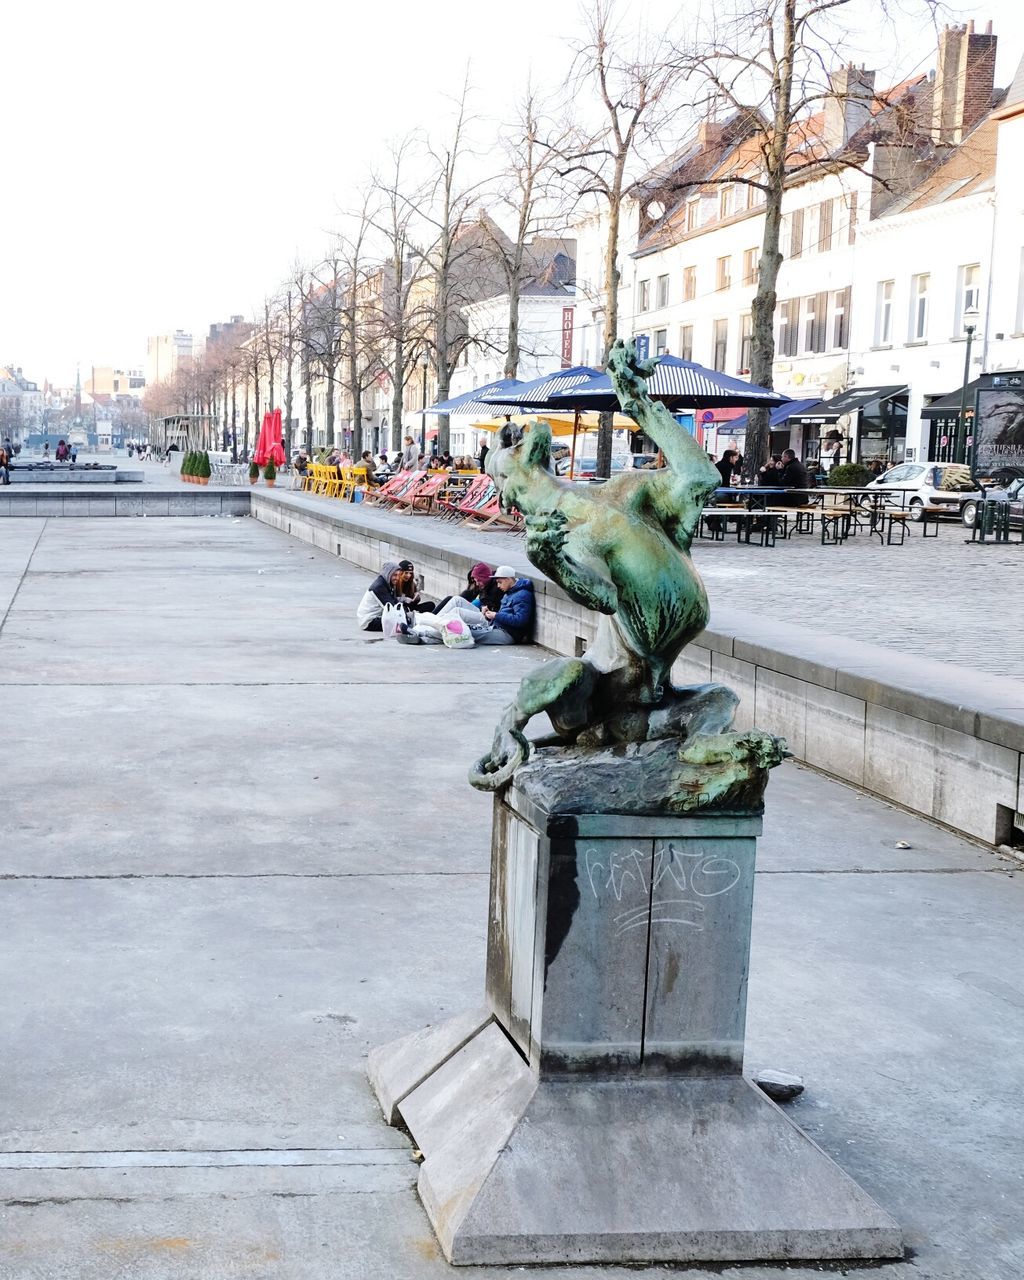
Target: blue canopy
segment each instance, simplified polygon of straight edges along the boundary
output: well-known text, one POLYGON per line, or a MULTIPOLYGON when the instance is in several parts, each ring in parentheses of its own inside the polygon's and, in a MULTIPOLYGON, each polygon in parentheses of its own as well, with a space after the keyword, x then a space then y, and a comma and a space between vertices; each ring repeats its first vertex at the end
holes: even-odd
MULTIPOLYGON (((647 389, 652 398, 660 401, 673 410, 689 408, 776 406, 788 404, 789 398, 778 393, 676 357, 666 355, 659 358, 657 366, 647 382, 647 389)), ((608 411, 618 409, 619 402, 607 373, 583 380, 572 388, 553 395, 550 407, 574 410, 608 411)))
POLYGON ((490 406, 492 413, 497 405, 499 413, 503 406, 512 410, 549 408, 572 411, 575 406, 557 398, 559 392, 568 392, 605 376, 599 370, 586 366, 577 366, 558 371, 523 384, 507 395, 496 391, 480 397, 481 404, 490 406))
POLYGON ((430 414, 452 414, 460 416, 473 415, 479 417, 491 417, 502 410, 493 404, 483 404, 480 399, 484 394, 510 392, 527 385, 520 380, 512 378, 498 380, 435 404, 416 412, 430 414))
MULTIPOLYGON (((805 413, 811 407, 821 402, 819 398, 807 400, 793 400, 770 411, 769 418, 770 429, 775 429, 791 417, 805 413)), ((745 431, 747 424, 747 415, 726 424, 721 424, 725 429, 725 433, 745 431)))

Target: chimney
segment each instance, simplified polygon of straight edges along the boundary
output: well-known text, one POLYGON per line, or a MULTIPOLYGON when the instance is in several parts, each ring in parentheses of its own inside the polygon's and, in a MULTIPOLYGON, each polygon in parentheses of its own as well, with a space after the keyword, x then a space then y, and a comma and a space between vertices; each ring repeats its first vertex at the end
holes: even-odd
POLYGON ((830 74, 831 92, 824 105, 823 140, 827 153, 832 154, 842 151, 850 140, 871 118, 873 113, 875 72, 849 65, 830 74))
POLYGON ((724 135, 724 126, 721 122, 710 120, 704 120, 699 123, 697 137, 698 145, 702 148, 706 148, 719 145, 724 135))
POLYGON ((947 26, 940 35, 939 40, 932 109, 931 135, 934 142, 949 145, 960 143, 965 135, 989 110, 993 93, 997 37, 992 33, 990 21, 984 33, 975 33, 973 21, 964 26, 947 26))

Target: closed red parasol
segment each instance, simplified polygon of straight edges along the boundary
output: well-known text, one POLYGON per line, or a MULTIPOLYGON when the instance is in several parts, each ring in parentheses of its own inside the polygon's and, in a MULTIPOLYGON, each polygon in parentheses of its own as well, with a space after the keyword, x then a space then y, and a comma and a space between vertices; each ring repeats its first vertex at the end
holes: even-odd
POLYGON ((282 420, 280 408, 265 413, 254 453, 252 458, 258 466, 264 466, 272 458, 276 466, 281 466, 285 461, 285 454, 282 443, 282 420))

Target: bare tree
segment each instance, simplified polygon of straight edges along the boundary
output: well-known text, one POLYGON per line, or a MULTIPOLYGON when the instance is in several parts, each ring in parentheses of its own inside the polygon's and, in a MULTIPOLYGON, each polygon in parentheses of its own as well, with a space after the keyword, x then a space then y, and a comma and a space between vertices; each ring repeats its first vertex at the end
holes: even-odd
MULTIPOLYGON (((420 305, 424 346, 429 350, 436 376, 438 401, 448 399, 452 374, 470 342, 463 307, 499 291, 502 276, 494 264, 493 243, 505 235, 489 221, 486 214, 470 216, 484 187, 483 181, 465 182, 462 173, 468 150, 467 83, 456 105, 455 121, 444 143, 427 148, 433 170, 429 198, 418 210, 433 240, 427 252, 431 288, 420 305)), ((438 420, 438 451, 447 452, 450 444, 449 417, 442 414, 438 420)), ((511 246, 505 236, 506 252, 511 246)))
POLYGON ((310 272, 310 284, 306 299, 304 327, 310 375, 320 377, 325 381, 326 441, 329 447, 335 443, 335 392, 343 356, 341 345, 342 308, 344 289, 342 274, 344 265, 337 248, 333 247, 310 272))
MULTIPOLYGON (((666 38, 620 34, 614 23, 614 0, 596 0, 588 16, 586 38, 577 48, 574 75, 570 83, 575 99, 587 90, 595 97, 598 121, 594 126, 578 125, 562 173, 576 178, 580 195, 595 195, 605 211, 603 286, 603 360, 618 336, 619 316, 618 296, 620 283, 619 248, 623 210, 640 161, 647 165, 650 152, 664 139, 672 118, 681 108, 676 91, 682 70, 666 38)), ((604 414, 597 436, 597 475, 610 476, 613 416, 604 414)))
POLYGON ((486 218, 481 223, 489 249, 503 274, 509 297, 509 309, 505 351, 504 377, 516 378, 521 354, 519 326, 521 293, 524 285, 540 266, 527 248, 534 238, 554 230, 565 205, 565 186, 560 174, 561 157, 568 141, 568 130, 564 127, 559 131, 547 116, 532 87, 528 85, 517 107, 517 119, 504 133, 502 142, 506 160, 504 171, 499 177, 496 198, 497 209, 508 214, 515 229, 511 237, 496 233, 495 224, 486 218))
MULTIPOLYGON (((690 47, 679 50, 678 67, 697 90, 695 108, 708 119, 725 109, 735 114, 751 142, 749 163, 719 179, 756 188, 764 202, 764 223, 756 291, 752 304, 751 381, 772 388, 775 347, 774 323, 779 269, 783 260, 780 244, 783 195, 792 179, 851 167, 867 173, 860 156, 845 147, 849 139, 845 131, 836 147, 808 134, 804 122, 811 111, 837 109, 841 119, 867 122, 898 149, 911 141, 918 128, 914 111, 875 93, 872 78, 859 76, 851 65, 837 79, 828 70, 844 59, 840 51, 848 32, 836 20, 852 0, 737 0, 729 11, 718 7, 709 26, 700 30, 690 47)), ((744 459, 744 474, 752 480, 770 451, 769 410, 753 409, 748 413, 744 459)), ((860 13, 876 23, 888 17, 885 3, 860 13)), ((934 0, 920 0, 921 11, 934 14, 934 0)))
POLYGON ((393 145, 387 172, 375 174, 373 180, 380 197, 380 205, 374 216, 374 224, 383 244, 383 260, 377 273, 367 284, 377 298, 377 336, 392 388, 391 425, 391 447, 396 450, 401 447, 405 387, 421 350, 422 316, 413 314, 413 297, 424 275, 425 262, 423 252, 413 239, 416 210, 426 196, 421 189, 410 185, 409 173, 416 145, 410 136, 393 145))
POLYGON ((339 237, 338 253, 344 265, 340 309, 340 339, 344 364, 344 383, 351 409, 351 447, 353 459, 358 460, 363 449, 363 394, 376 379, 382 368, 379 335, 378 297, 375 286, 375 268, 368 260, 368 241, 375 225, 372 187, 364 192, 361 205, 348 219, 349 229, 339 237))

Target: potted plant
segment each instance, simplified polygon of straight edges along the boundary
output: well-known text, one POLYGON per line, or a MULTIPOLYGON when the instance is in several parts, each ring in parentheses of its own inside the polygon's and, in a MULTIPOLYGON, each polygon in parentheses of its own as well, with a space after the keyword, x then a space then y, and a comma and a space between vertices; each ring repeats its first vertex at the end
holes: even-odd
POLYGON ((249 463, 248 473, 250 484, 255 485, 259 479, 260 471, 259 467, 254 460, 249 463))
POLYGON ((212 472, 209 456, 207 451, 202 451, 198 457, 197 475, 199 484, 208 485, 212 472))
POLYGON ((846 463, 833 466, 828 473, 827 483, 829 487, 850 488, 860 488, 865 486, 877 477, 868 468, 858 463, 846 463))
POLYGON ((195 455, 193 451, 189 451, 186 455, 186 460, 184 466, 185 475, 189 483, 194 483, 195 465, 195 455))
POLYGON ((264 469, 264 476, 265 482, 268 487, 273 487, 276 480, 277 469, 272 456, 268 460, 264 469))
POLYGON ((179 471, 180 476, 183 482, 188 482, 188 465, 189 455, 187 452, 182 455, 179 471))

